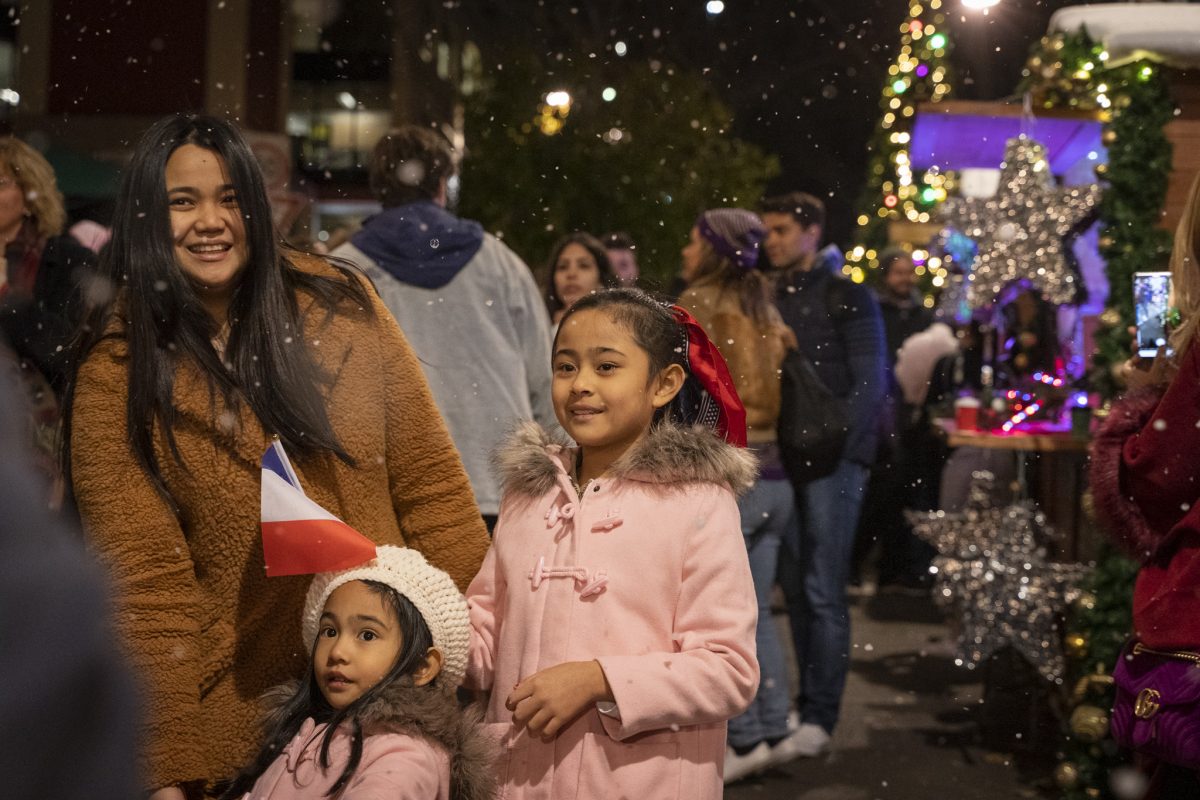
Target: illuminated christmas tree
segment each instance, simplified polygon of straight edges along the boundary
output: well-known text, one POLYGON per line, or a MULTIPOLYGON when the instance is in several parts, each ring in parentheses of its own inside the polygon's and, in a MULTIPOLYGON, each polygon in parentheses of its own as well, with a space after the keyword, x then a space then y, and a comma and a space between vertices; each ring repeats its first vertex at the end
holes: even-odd
POLYGON ((917 107, 920 103, 937 102, 947 98, 951 90, 951 74, 948 59, 952 46, 942 9, 943 0, 911 0, 907 19, 900 27, 901 38, 898 56, 889 68, 881 99, 881 117, 870 145, 871 157, 866 185, 861 200, 854 248, 847 255, 847 271, 856 282, 863 282, 869 270, 878 267, 878 252, 888 244, 888 223, 893 220, 929 222, 933 208, 947 197, 949 176, 935 167, 919 175, 914 174, 909 154, 909 145, 917 107))

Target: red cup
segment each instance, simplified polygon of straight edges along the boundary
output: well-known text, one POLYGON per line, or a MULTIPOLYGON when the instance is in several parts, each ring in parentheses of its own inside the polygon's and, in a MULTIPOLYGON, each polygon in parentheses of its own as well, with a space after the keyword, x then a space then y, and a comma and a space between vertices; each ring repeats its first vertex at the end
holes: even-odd
POLYGON ((955 413, 955 424, 958 431, 977 431, 978 427, 980 407, 980 401, 972 397, 963 397, 956 400, 954 405, 955 413))

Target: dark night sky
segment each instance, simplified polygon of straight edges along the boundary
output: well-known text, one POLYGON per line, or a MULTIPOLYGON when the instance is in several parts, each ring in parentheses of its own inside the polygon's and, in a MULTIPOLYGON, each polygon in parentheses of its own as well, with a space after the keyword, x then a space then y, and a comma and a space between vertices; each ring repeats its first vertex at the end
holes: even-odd
MULTIPOLYGON (((725 11, 716 17, 705 14, 705 0, 667 2, 613 3, 615 13, 606 19, 608 44, 619 39, 630 42, 630 56, 658 57, 703 71, 734 112, 736 134, 780 156, 783 172, 769 190, 805 189, 824 198, 830 207, 829 236, 841 242, 848 241, 867 162, 867 142, 877 121, 882 80, 899 47, 899 28, 910 5, 904 0, 725 0, 725 11)), ((1012 93, 1029 48, 1044 33, 1052 11, 1070 3, 1059 0, 1005 0, 987 16, 961 10, 960 0, 944 0, 955 50, 950 58, 959 75, 953 99, 995 99, 1012 93)))

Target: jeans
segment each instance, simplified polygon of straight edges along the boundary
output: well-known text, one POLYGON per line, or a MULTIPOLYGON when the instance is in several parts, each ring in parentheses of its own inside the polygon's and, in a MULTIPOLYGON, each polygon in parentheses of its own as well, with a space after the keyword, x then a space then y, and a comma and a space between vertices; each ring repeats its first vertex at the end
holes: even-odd
POLYGON ((760 684, 756 695, 748 710, 728 723, 728 738, 730 745, 737 748, 750 747, 764 740, 782 739, 788 735, 787 720, 789 708, 788 676, 786 662, 771 613, 771 595, 776 579, 778 560, 782 542, 788 536, 794 536, 797 522, 794 492, 788 480, 759 480, 739 503, 742 527, 758 604, 758 620, 756 632, 757 657, 760 669, 760 684))
POLYGON ((868 473, 866 466, 843 459, 832 474, 798 487, 799 526, 797 534, 786 539, 779 560, 778 579, 787 601, 800 680, 800 691, 797 704, 803 722, 818 724, 831 734, 836 724, 849 663, 850 639, 849 610, 845 590, 849 578, 856 528, 868 473))

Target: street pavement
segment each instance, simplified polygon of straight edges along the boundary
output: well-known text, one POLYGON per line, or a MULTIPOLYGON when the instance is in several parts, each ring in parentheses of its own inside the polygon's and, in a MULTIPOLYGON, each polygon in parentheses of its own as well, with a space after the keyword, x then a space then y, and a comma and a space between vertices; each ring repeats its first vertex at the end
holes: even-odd
MULTIPOLYGON (((1032 747, 1013 733, 1015 755, 986 746, 997 737, 982 735, 990 720, 983 712, 984 687, 981 673, 954 666, 951 630, 928 598, 884 591, 856 597, 852 609, 853 652, 840 720, 827 755, 795 761, 725 787, 727 800, 985 800, 1054 797, 1046 791, 1046 776, 1053 765, 1053 735, 1032 747)), ((785 617, 780 613, 775 617, 785 641, 785 652, 792 653, 785 617)), ((793 663, 792 686, 797 686, 793 663)))

